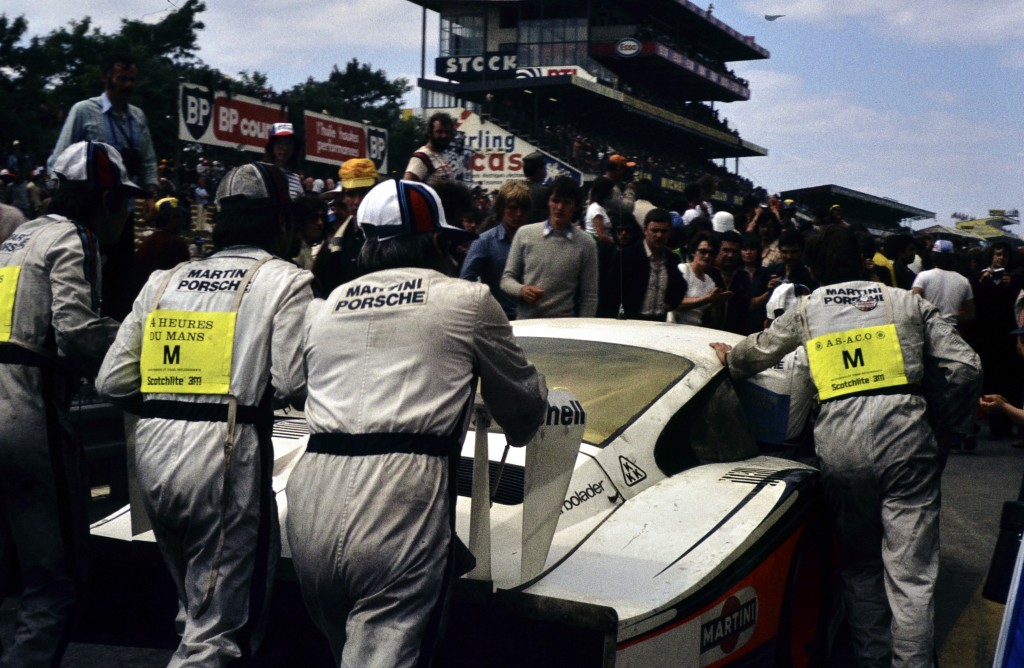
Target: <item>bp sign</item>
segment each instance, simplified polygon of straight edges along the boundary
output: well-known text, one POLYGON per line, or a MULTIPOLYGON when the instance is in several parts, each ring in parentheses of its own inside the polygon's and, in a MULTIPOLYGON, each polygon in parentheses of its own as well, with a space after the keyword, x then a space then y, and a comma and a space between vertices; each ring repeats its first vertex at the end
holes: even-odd
POLYGON ((380 172, 386 171, 387 165, 387 142, 388 136, 387 131, 376 127, 366 126, 368 157, 374 162, 380 172))
POLYGON ((199 141, 207 131, 213 116, 214 102, 214 97, 211 90, 204 87, 187 84, 182 84, 180 91, 180 117, 183 125, 192 141, 199 141))

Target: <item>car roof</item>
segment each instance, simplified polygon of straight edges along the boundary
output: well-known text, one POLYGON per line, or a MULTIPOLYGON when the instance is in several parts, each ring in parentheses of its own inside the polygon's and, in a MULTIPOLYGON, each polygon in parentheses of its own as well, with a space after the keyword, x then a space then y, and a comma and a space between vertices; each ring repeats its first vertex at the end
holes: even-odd
POLYGON ((729 332, 703 327, 661 322, 591 318, 553 318, 545 319, 518 320, 511 323, 516 337, 544 337, 594 341, 623 345, 637 346, 685 357, 699 363, 711 360, 717 361, 716 355, 709 343, 722 342, 733 345, 744 337, 729 332))

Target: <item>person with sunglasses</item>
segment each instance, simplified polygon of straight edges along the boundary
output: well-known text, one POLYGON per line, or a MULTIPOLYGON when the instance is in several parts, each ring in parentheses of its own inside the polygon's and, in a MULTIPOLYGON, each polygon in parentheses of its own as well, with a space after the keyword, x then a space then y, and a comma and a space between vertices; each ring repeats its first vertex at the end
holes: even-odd
POLYGON ((721 243, 715 232, 701 231, 691 237, 688 248, 692 256, 692 260, 680 264, 679 269, 687 285, 686 295, 679 306, 674 312, 674 319, 677 323, 701 326, 706 322, 715 321, 720 313, 720 305, 733 297, 733 292, 726 289, 720 273, 714 263, 721 243))

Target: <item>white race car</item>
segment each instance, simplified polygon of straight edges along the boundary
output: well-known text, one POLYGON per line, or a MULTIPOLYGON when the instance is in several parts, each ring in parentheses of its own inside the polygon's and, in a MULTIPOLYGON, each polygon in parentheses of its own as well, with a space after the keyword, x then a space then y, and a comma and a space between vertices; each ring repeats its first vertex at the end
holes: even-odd
MULTIPOLYGON (((516 338, 552 388, 546 424, 527 447, 507 449, 503 435, 495 430, 468 433, 459 464, 456 528, 476 557, 476 568, 456 582, 440 664, 459 666, 630 666, 807 665, 823 659, 825 602, 831 583, 831 542, 817 470, 794 461, 760 455, 749 426, 746 410, 708 343, 714 341, 736 342, 738 336, 714 330, 662 323, 585 319, 560 319, 515 322, 516 338)), ((107 608, 130 608, 137 622, 133 643, 173 646, 174 593, 164 584, 151 532, 138 531, 145 519, 126 507, 92 525, 93 540, 109 571, 102 583, 107 608)), ((285 543, 273 607, 268 651, 295 666, 330 658, 302 610, 285 543)), ((288 475, 308 439, 302 417, 281 417, 275 425, 274 487, 283 522, 287 507, 284 491, 288 475)), ((94 629, 91 640, 119 641, 94 629)), ((476 421, 484 425, 486 411, 478 407, 476 421)))

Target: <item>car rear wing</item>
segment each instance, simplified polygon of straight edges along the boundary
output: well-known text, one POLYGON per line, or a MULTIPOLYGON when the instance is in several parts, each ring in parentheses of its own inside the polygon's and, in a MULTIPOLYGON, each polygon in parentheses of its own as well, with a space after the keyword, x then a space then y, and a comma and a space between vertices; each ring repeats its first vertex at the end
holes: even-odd
MULTIPOLYGON (((574 469, 585 426, 586 414, 581 405, 571 393, 561 390, 549 390, 545 419, 531 441, 526 446, 522 524, 521 581, 526 582, 540 574, 543 570, 574 469)), ((476 567, 465 577, 485 581, 491 581, 491 534, 490 513, 492 493, 491 489, 488 435, 491 418, 486 406, 478 403, 474 410, 475 436, 469 547, 476 559, 476 567)))

